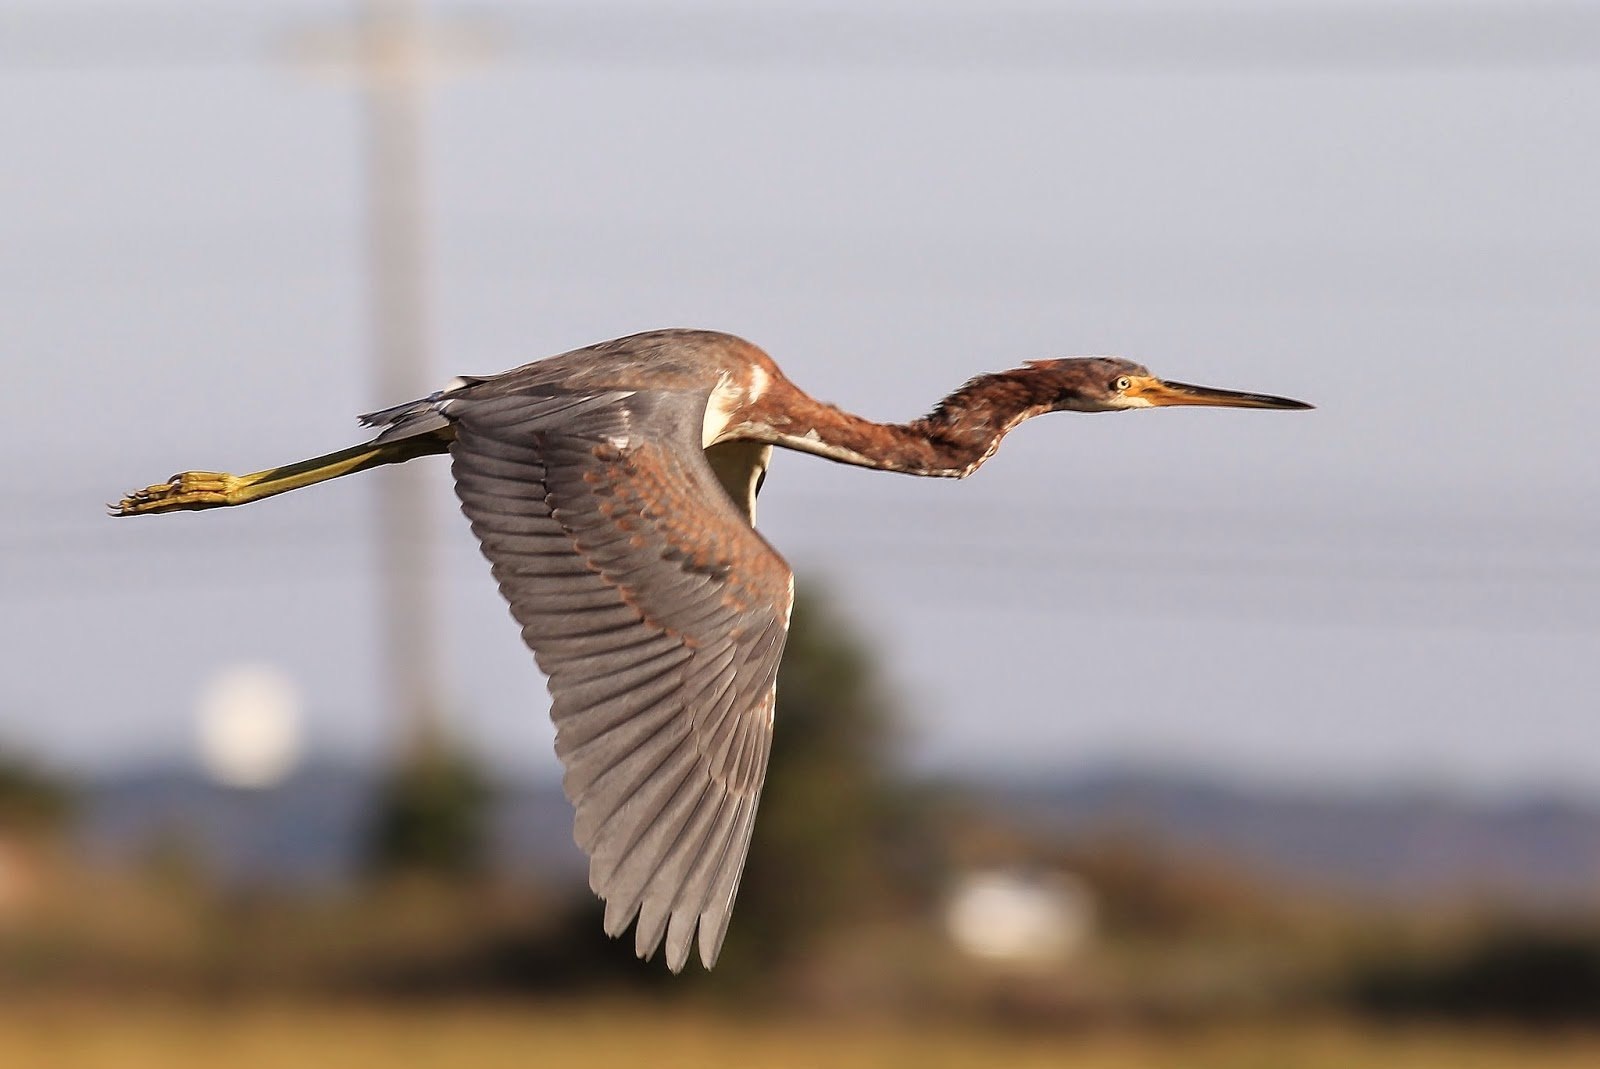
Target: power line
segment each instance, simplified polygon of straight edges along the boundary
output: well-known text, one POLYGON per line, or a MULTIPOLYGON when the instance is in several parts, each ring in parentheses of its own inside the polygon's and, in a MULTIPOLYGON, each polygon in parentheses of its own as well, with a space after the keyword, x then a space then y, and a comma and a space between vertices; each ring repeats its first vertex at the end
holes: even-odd
MULTIPOLYGON (((1049 552, 1065 544, 1130 546, 1136 539, 1160 545, 1174 541, 1169 532, 1180 531, 1185 544, 1275 547, 1324 544, 1358 535, 1362 551, 1409 550, 1437 559, 1440 532, 1448 531, 1452 550, 1472 555, 1526 558, 1532 549, 1544 560, 1561 554, 1600 561, 1600 515, 1587 516, 1567 511, 1536 512, 1520 505, 1512 516, 1498 510, 1464 511, 1373 509, 1358 513, 1341 508, 1290 517, 1274 510, 1175 500, 1152 506, 1106 500, 1087 516, 1081 504, 984 486, 945 487, 960 496, 954 499, 929 495, 916 501, 863 492, 858 489, 781 488, 763 497, 770 520, 781 507, 786 542, 805 535, 794 527, 797 517, 832 513, 850 519, 849 545, 870 544, 878 532, 895 544, 924 541, 964 552, 954 519, 1005 516, 1005 528, 985 528, 982 546, 1003 545, 1049 552)), ((18 508, 0 521, 0 548, 66 556, 82 548, 121 552, 127 544, 122 529, 113 540, 102 513, 92 508, 67 509, 105 496, 104 488, 64 490, 59 482, 48 492, 19 490, 8 499, 18 508)), ((304 508, 260 516, 224 534, 202 522, 164 525, 159 539, 145 532, 152 546, 177 545, 188 551, 213 547, 221 551, 240 544, 311 544, 358 533, 360 518, 351 498, 345 497, 312 511, 304 508)))
MULTIPOLYGON (((860 4, 780 9, 710 5, 598 9, 570 4, 478 5, 474 14, 495 21, 507 61, 540 69, 609 66, 707 71, 928 70, 950 73, 1225 73, 1585 70, 1600 66, 1600 10, 1590 3, 1491 3, 1371 7, 1239 5, 1207 9, 1071 9, 919 6, 913 13, 860 4)), ((220 11, 206 5, 78 6, 70 12, 39 6, 0 17, 0 69, 44 71, 161 71, 260 64, 259 39, 285 24, 322 13, 323 6, 296 5, 271 11, 220 11)))
MULTIPOLYGON (((1515 553, 1459 549, 1446 560, 1408 540, 1387 539, 1387 552, 1367 546, 1360 553, 1341 553, 1265 537, 1241 543, 1204 541, 1197 547, 1157 542, 1133 552, 1123 543, 1102 558, 1092 550, 1108 543, 1069 529, 1053 531, 1048 539, 990 539, 978 544, 940 538, 916 539, 911 524, 870 523, 853 526, 848 549, 857 567, 869 562, 873 570, 985 576, 1005 583, 1020 579, 1080 581, 1100 578, 1131 583, 1134 571, 1143 579, 1286 581, 1327 585, 1364 584, 1419 588, 1587 590, 1600 586, 1600 560, 1590 555, 1528 563, 1515 553)), ((283 573, 296 576, 308 568, 347 571, 349 556, 359 556, 359 529, 292 532, 257 530, 230 533, 228 538, 163 540, 138 547, 140 559, 177 556, 192 562, 200 554, 238 558, 263 551, 294 554, 294 566, 283 573)), ((8 584, 10 594, 22 588, 70 590, 80 582, 87 588, 109 591, 142 584, 145 576, 120 572, 109 580, 98 574, 106 557, 122 562, 128 547, 101 538, 79 542, 56 536, 35 541, 0 541, 0 549, 13 559, 27 559, 29 568, 20 585, 8 584), (71 572, 39 570, 44 561, 83 563, 71 572)), ((172 589, 205 589, 229 568, 209 568, 160 573, 160 586, 172 589)), ((783 547, 792 558, 818 557, 838 548, 836 543, 790 537, 783 547)), ((276 582, 273 576, 255 576, 261 586, 276 582)))
MULTIPOLYGON (((1147 563, 1144 573, 1112 588, 1108 575, 1067 567, 1052 571, 1014 569, 1005 584, 970 582, 971 564, 940 559, 919 564, 913 555, 884 553, 876 568, 917 569, 941 577, 938 584, 906 585, 876 599, 878 610, 911 606, 949 611, 1045 611, 1050 617, 1097 622, 1112 618, 1169 620, 1272 621, 1300 629, 1334 626, 1378 626, 1399 630, 1444 630, 1483 635, 1512 633, 1586 635, 1600 632, 1589 591, 1600 587, 1595 577, 1562 586, 1572 591, 1572 601, 1560 606, 1541 598, 1508 608, 1496 583, 1465 589, 1454 583, 1419 580, 1406 585, 1411 592, 1431 600, 1414 601, 1393 590, 1394 582, 1367 577, 1354 583, 1334 569, 1301 574, 1321 591, 1338 590, 1339 597, 1307 596, 1305 583, 1296 587, 1292 597, 1263 597, 1277 577, 1242 569, 1236 574, 1254 580, 1253 585, 1223 598, 1173 594, 1173 581, 1221 579, 1217 574, 1174 571, 1158 560, 1147 563), (1475 596, 1468 605, 1437 605, 1432 599, 1446 588, 1475 596), (1376 599, 1359 591, 1381 586, 1389 596, 1376 599), (1101 583, 1086 595, 1084 579, 1101 583)), ((265 588, 354 586, 358 578, 334 559, 301 560, 290 570, 268 576, 223 570, 213 577, 119 577, 120 586, 88 575, 64 583, 9 585, 6 603, 20 607, 32 601, 94 601, 201 592, 238 595, 265 588)), ((446 588, 454 595, 487 590, 488 576, 454 573, 446 588)), ((837 585, 844 575, 825 569, 802 569, 799 581, 837 585)))

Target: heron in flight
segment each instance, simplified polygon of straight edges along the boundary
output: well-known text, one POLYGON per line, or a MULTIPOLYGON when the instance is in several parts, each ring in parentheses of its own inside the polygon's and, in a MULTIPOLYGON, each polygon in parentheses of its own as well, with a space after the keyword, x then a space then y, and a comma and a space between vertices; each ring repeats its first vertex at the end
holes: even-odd
POLYGON ((812 398, 790 382, 761 348, 724 333, 679 329, 643 333, 571 351, 496 375, 459 377, 428 397, 361 417, 379 433, 369 442, 310 460, 245 475, 190 471, 128 495, 111 509, 120 516, 239 505, 380 465, 449 452, 460 504, 548 684, 565 792, 576 808, 574 837, 590 858, 589 885, 606 902, 604 929, 616 938, 634 921, 636 953, 648 959, 665 941, 667 966, 681 971, 696 943, 703 966, 712 967, 723 942, 752 830, 772 737, 776 678, 793 601, 793 576, 787 564, 752 526, 756 501, 774 445, 849 464, 919 476, 966 477, 993 455, 1005 434, 1030 417, 1056 411, 1099 412, 1181 405, 1306 410, 1299 400, 1162 381, 1141 365, 1108 356, 1042 360, 970 380, 921 418, 901 425, 872 422, 812 398))

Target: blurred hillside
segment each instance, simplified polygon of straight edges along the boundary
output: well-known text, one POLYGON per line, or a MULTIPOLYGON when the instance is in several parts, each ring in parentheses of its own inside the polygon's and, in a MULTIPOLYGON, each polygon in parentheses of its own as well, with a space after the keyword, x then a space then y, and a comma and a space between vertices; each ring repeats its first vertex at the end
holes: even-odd
MULTIPOLYGON (((959 786, 992 816, 1049 839, 1086 839, 1113 833, 1194 855, 1222 859, 1263 876, 1396 903, 1476 896, 1528 911, 1593 903, 1600 894, 1600 808, 1554 796, 1489 802, 1401 791, 1354 796, 1246 788, 1174 774, 1106 770, 1021 782, 975 779, 959 786)), ((87 859, 124 862, 148 851, 153 843, 181 841, 220 876, 302 886, 333 885, 353 878, 359 868, 362 834, 372 817, 376 772, 348 766, 313 763, 271 793, 244 794, 214 785, 194 770, 172 767, 108 776, 85 785, 75 840, 87 859)), ((559 885, 581 884, 586 862, 571 840, 571 810, 557 784, 499 784, 492 807, 490 845, 494 869, 559 885)))
POLYGON ((974 790, 991 806, 1045 835, 1079 837, 1115 830, 1203 856, 1223 858, 1274 879, 1304 883, 1337 892, 1413 904, 1443 898, 1479 897, 1526 909, 1593 905, 1600 896, 1600 807, 1552 794, 1487 801, 1418 790, 1394 789, 1356 794, 1247 787, 1183 776, 1111 770, 1025 783, 975 783, 974 790))

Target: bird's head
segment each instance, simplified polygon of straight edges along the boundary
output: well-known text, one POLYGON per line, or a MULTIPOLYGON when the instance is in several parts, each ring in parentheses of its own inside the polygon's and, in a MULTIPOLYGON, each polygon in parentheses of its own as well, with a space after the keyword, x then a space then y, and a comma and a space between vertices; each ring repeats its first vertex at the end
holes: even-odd
POLYGON ((1158 379, 1143 365, 1115 357, 1083 357, 1029 362, 1028 367, 1048 381, 1054 398, 1053 408, 1059 411, 1097 412, 1180 405, 1272 409, 1311 409, 1313 405, 1284 397, 1219 389, 1158 379))

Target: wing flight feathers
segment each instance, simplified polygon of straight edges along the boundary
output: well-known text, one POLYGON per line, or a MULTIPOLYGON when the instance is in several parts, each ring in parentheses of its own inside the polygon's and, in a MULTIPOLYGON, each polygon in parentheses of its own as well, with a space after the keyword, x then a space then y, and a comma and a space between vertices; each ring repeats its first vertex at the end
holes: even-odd
POLYGON ((474 390, 440 400, 457 436, 451 448, 458 497, 511 609, 548 680, 565 788, 576 809, 574 836, 591 858, 590 885, 607 903, 605 930, 616 937, 636 918, 635 950, 646 958, 665 943, 668 967, 680 971, 696 943, 706 968, 720 953, 748 846, 771 741, 773 697, 793 586, 788 566, 753 529, 733 490, 756 484, 713 471, 698 441, 706 394, 613 391, 589 396, 511 389, 480 398, 474 390))

